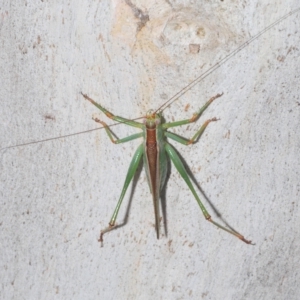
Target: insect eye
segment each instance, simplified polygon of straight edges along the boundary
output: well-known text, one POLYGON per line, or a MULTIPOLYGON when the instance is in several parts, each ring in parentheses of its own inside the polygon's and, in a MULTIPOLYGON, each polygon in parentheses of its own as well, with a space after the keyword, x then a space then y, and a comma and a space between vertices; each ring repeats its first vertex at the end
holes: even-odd
POLYGON ((149 118, 153 118, 154 116, 154 110, 151 109, 147 111, 146 117, 149 118))

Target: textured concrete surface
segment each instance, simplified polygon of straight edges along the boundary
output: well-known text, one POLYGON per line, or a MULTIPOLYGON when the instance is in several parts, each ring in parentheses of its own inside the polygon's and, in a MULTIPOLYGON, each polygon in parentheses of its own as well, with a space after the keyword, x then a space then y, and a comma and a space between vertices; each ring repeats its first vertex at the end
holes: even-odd
MULTIPOLYGON (((140 174, 131 201, 128 191, 117 222, 121 224, 129 207, 128 224, 106 235, 102 249, 97 241, 99 231, 107 225, 119 196, 131 157, 140 141, 118 145, 112 144, 103 130, 36 144, 1 150, 0 228, 1 266, 1 299, 270 299, 299 299, 299 274, 297 267, 300 255, 299 162, 300 145, 299 48, 300 41, 299 22, 300 13, 296 13, 268 31, 195 86, 163 112, 166 121, 187 119, 212 96, 221 92, 225 94, 209 106, 198 123, 173 130, 182 136, 191 137, 206 119, 217 116, 220 120, 210 125, 199 142, 192 146, 175 145, 189 166, 202 190, 199 194, 210 213, 218 220, 209 200, 225 221, 257 245, 249 246, 205 221, 195 200, 173 166, 166 190, 167 225, 168 235, 156 240, 152 202, 144 171, 140 174)), ((129 118, 141 117, 150 108, 157 108, 175 93, 252 36, 285 14, 297 8, 298 1, 207 1, 198 5, 190 1, 132 1, 29 1, 19 4, 4 0, 0 12, 1 48, 0 52, 1 148, 77 132, 98 127, 91 118, 98 110, 80 96, 80 91, 86 93, 114 113, 129 118)), ((114 127, 115 134, 122 137, 138 131, 123 125, 114 127)), ((98 114, 101 119, 111 123, 105 116, 98 114)))

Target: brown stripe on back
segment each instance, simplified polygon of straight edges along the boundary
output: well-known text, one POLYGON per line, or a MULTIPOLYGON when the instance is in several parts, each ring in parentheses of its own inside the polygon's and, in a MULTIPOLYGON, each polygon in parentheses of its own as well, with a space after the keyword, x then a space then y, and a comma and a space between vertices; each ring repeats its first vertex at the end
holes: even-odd
POLYGON ((147 150, 147 155, 149 167, 150 176, 152 188, 152 192, 155 193, 157 187, 156 186, 157 157, 157 150, 156 133, 156 129, 148 129, 147 127, 147 138, 146 142, 147 150))

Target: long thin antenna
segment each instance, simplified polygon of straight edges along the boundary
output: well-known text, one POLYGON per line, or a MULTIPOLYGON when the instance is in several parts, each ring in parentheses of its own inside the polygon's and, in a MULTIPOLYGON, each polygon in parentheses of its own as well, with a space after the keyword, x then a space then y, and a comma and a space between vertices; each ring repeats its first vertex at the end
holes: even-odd
MULTIPOLYGON (((292 15, 299 11, 300 11, 300 7, 283 16, 276 21, 271 24, 255 35, 229 54, 196 78, 186 86, 174 95, 154 112, 156 113, 161 110, 162 111, 168 107, 175 101, 198 83, 200 82, 214 71, 221 66, 232 57, 242 50, 251 43, 258 38, 267 31, 287 18, 292 15)), ((30 145, 49 141, 68 137, 86 133, 98 130, 105 127, 97 128, 79 132, 65 135, 57 137, 44 139, 42 140, 29 142, 11 146, 5 147, 0 149, 0 151, 12 148, 30 145)), ((109 125, 110 127, 123 123, 121 122, 109 125)), ((144 117, 139 117, 132 120, 138 120, 144 117)))
MULTIPOLYGON (((28 142, 24 143, 10 146, 6 147, 0 149, 0 151, 8 149, 13 148, 35 144, 49 141, 54 140, 65 138, 77 135, 83 134, 94 131, 102 129, 104 129, 104 127, 98 127, 100 128, 96 128, 79 132, 74 133, 56 137, 44 139, 43 140, 28 142)), ((108 126, 110 127, 124 123, 125 121, 123 122, 114 123, 110 125, 108 126)), ((144 117, 139 117, 132 120, 138 120, 144 117)))
POLYGON ((221 66, 232 57, 242 50, 251 43, 258 38, 267 31, 284 20, 285 19, 294 14, 300 10, 300 8, 298 8, 283 16, 265 28, 261 31, 245 42, 236 49, 219 61, 218 62, 196 78, 186 86, 178 92, 175 94, 166 102, 155 111, 156 113, 161 110, 162 111, 166 109, 168 107, 181 96, 184 94, 193 87, 200 82, 214 71, 221 66))
MULTIPOLYGON (((44 139, 42 140, 29 142, 16 145, 14 145, 6 147, 0 149, 1 151, 4 150, 17 147, 25 146, 33 144, 45 142, 58 139, 64 138, 72 136, 81 134, 98 130, 103 128, 105 127, 99 127, 101 128, 97 128, 84 131, 70 134, 62 136, 50 138, 44 139)), ((116 124, 110 125, 112 126, 117 124, 119 123, 114 123, 116 124)))

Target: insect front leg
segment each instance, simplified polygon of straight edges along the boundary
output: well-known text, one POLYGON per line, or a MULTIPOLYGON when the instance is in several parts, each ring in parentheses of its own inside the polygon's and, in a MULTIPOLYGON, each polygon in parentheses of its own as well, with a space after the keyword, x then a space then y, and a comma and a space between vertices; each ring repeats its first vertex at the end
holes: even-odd
MULTIPOLYGON (((103 112, 107 117, 117 122, 121 123, 125 123, 125 124, 130 126, 135 127, 142 129, 143 128, 143 124, 118 116, 113 115, 113 114, 104 108, 103 106, 96 102, 91 98, 88 95, 84 94, 81 91, 81 94, 84 98, 90 102, 103 112)), ((104 124, 107 126, 105 123, 104 124)))

